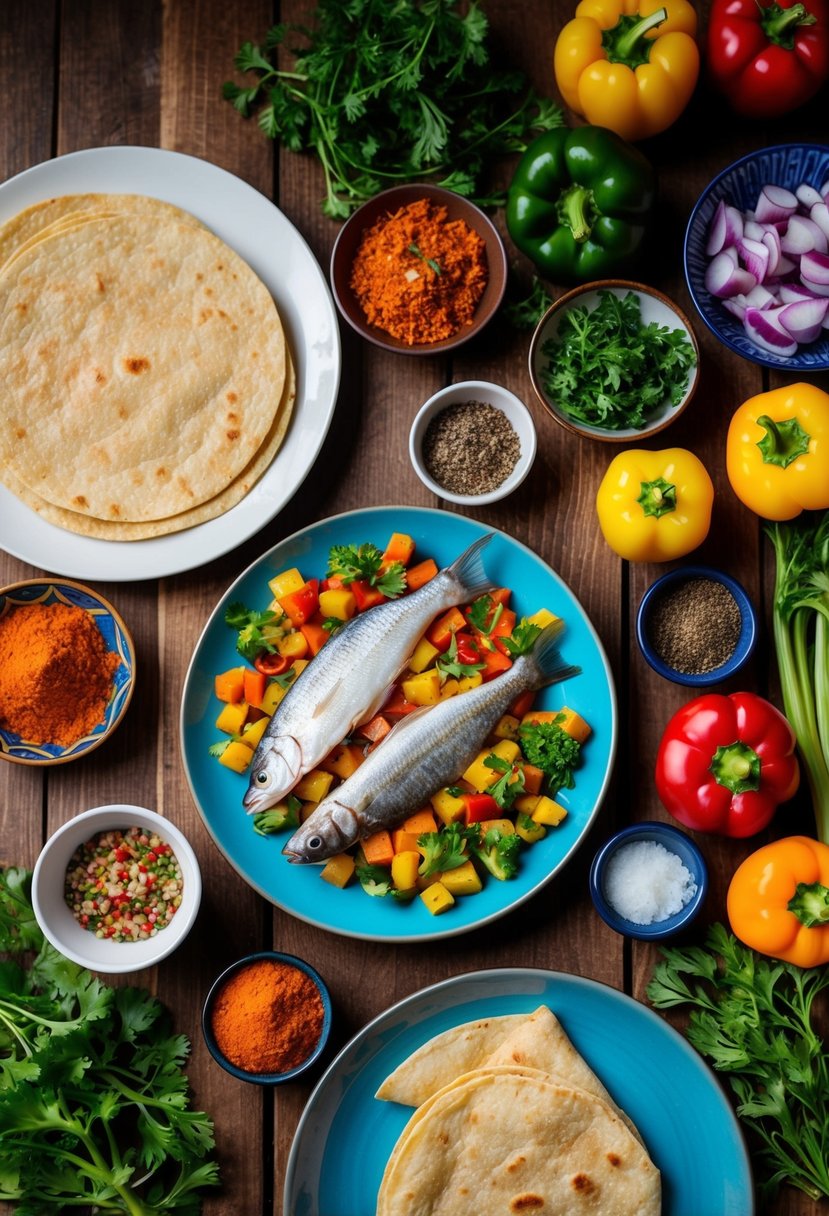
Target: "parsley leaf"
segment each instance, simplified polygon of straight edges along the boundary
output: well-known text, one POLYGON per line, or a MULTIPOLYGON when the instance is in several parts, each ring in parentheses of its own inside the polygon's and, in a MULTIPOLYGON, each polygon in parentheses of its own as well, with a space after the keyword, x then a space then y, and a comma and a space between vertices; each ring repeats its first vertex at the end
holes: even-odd
POLYGON ((509 810, 518 796, 524 792, 525 784, 523 765, 510 763, 495 754, 491 754, 483 759, 483 765, 502 774, 499 779, 486 788, 485 792, 491 795, 501 809, 509 810))
POLYGON ((460 677, 468 677, 484 669, 485 663, 471 664, 459 662, 457 657, 458 651, 456 638, 453 632, 447 651, 436 659, 435 666, 439 673, 443 682, 447 676, 460 677))
POLYGON ((346 586, 357 580, 366 581, 390 599, 399 597, 406 588, 405 569, 401 562, 393 562, 383 569, 383 553, 369 541, 359 546, 351 545, 336 545, 331 547, 328 564, 328 573, 341 579, 346 586))
POLYGON ((470 603, 467 615, 470 623, 482 634, 489 636, 500 618, 504 607, 502 603, 496 605, 491 595, 485 594, 470 603))
POLYGON ((474 826, 470 828, 463 827, 458 823, 452 823, 437 832, 420 834, 416 843, 424 850, 424 856, 419 868, 419 873, 424 877, 458 867, 468 860, 467 842, 472 838, 478 839, 478 830, 474 826))
POLYGON ((519 737, 521 749, 528 762, 544 772, 550 793, 554 795, 562 788, 571 789, 575 786, 574 771, 580 760, 581 744, 558 725, 564 714, 559 714, 554 722, 527 723, 519 728, 519 737))
POLYGON ((364 892, 370 896, 383 897, 389 894, 392 889, 391 882, 391 876, 389 870, 380 866, 366 864, 355 866, 355 874, 364 892))
POLYGON ((540 626, 523 617, 513 631, 511 637, 500 639, 513 659, 530 652, 533 648, 536 640, 542 631, 540 626))
POLYGON ((278 614, 271 610, 258 611, 249 609, 240 602, 232 602, 225 611, 225 623, 238 631, 236 649, 241 656, 252 662, 258 654, 264 652, 273 653, 276 649, 275 642, 282 633, 278 627, 285 618, 284 614, 278 614))

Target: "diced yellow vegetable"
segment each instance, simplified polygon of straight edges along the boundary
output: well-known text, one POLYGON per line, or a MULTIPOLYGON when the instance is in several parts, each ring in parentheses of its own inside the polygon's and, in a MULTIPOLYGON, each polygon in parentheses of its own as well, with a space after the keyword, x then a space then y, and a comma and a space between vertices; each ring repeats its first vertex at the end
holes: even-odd
POLYGON ((357 602, 354 593, 347 588, 325 590, 319 594, 319 605, 321 613, 326 617, 331 617, 344 621, 351 619, 357 612, 357 602))
POLYGON ((426 670, 439 653, 438 649, 434 646, 424 637, 419 641, 409 662, 409 668, 417 674, 426 670))
POLYGON ((231 735, 240 733, 246 719, 249 707, 245 701, 226 703, 216 720, 215 724, 218 729, 231 735))
POLYGON ((546 834, 546 828, 541 824, 533 820, 525 813, 518 815, 516 819, 515 832, 521 839, 527 843, 532 844, 543 838, 546 834))
POLYGON ((321 769, 314 769, 305 775, 299 782, 292 791, 296 797, 305 800, 320 802, 327 794, 333 782, 334 775, 321 769))
POLYGON ((561 823, 567 815, 567 809, 546 796, 541 796, 531 817, 537 823, 547 826, 555 826, 561 823))
POLYGON ((556 620, 560 619, 546 608, 542 608, 527 618, 528 622, 538 626, 543 629, 548 625, 556 620))
POLYGON ((483 792, 498 779, 501 774, 483 762, 493 754, 509 764, 513 764, 519 753, 518 744, 508 739, 502 739, 491 748, 483 749, 463 774, 463 779, 471 784, 476 791, 483 792))
POLYGON ((318 803, 314 801, 308 801, 302 803, 298 812, 298 815, 300 823, 304 823, 317 808, 318 803))
POLYGON ((475 672, 470 675, 464 676, 459 679, 459 692, 464 693, 482 684, 482 676, 481 672, 475 672))
POLYGON ((296 658, 291 665, 295 674, 295 678, 299 676, 304 669, 309 665, 310 660, 305 658, 296 658))
POLYGON ((279 704, 286 695, 289 687, 284 687, 274 680, 267 685, 260 707, 267 715, 272 715, 279 704))
POLYGON ((512 715, 507 714, 500 719, 493 730, 493 736, 497 739, 508 739, 517 742, 519 737, 519 730, 520 724, 518 719, 512 715))
POLYGON ((512 820, 504 817, 499 819, 483 820, 478 822, 478 826, 480 830, 482 839, 489 831, 494 829, 498 831, 503 835, 510 835, 514 833, 515 829, 512 820))
POLYGON ((277 649, 280 655, 293 660, 304 659, 307 654, 309 649, 307 639, 298 629, 287 634, 277 642, 277 649))
POLYGON ((268 717, 263 717, 252 723, 247 726, 242 733, 241 741, 255 751, 269 723, 268 717))
POLYGON ((540 795, 529 795, 526 794, 518 796, 513 804, 516 811, 532 816, 537 807, 540 800, 540 795))
POLYGON ((454 905, 455 901, 453 896, 448 889, 444 886, 442 881, 436 881, 420 893, 420 898, 432 915, 438 915, 454 905))
POLYGON ((567 707, 563 707, 561 712, 564 716, 559 723, 560 727, 569 735, 580 743, 584 743, 589 737, 592 732, 591 727, 581 716, 571 709, 567 707))
POLYGON ((347 885, 353 875, 355 868, 355 859, 350 854, 342 853, 334 856, 329 859, 321 872, 321 878, 335 887, 342 889, 347 885))
POLYGON ((405 851, 394 854, 391 864, 391 874, 393 883, 399 890, 406 891, 416 887, 418 875, 418 868, 421 862, 421 855, 416 851, 405 851))
POLYGON ((344 781, 356 771, 363 759, 361 750, 355 745, 341 744, 320 764, 320 768, 335 775, 344 781))
POLYGON ((446 789, 442 789, 430 798, 431 804, 439 818, 447 825, 463 818, 465 811, 465 804, 462 798, 453 795, 446 789))
POLYGON ((438 871, 427 876, 418 875, 416 886, 418 891, 424 891, 436 883, 440 883, 441 875, 438 871))
POLYGON ((440 691, 440 700, 447 700, 454 696, 458 695, 459 691, 459 681, 453 677, 449 677, 444 682, 440 691))
POLYGON ((253 754, 251 748, 238 741, 230 741, 219 758, 219 763, 232 770, 240 773, 245 771, 249 764, 253 754))
POLYGON ((289 568, 270 579, 268 585, 274 598, 278 600, 291 593, 300 589, 305 584, 305 580, 297 568, 289 568))
POLYGON ((434 667, 404 680, 402 684, 404 697, 412 704, 419 706, 434 705, 440 700, 440 674, 434 667))
POLYGON ((471 861, 467 860, 462 865, 447 871, 442 872, 440 881, 443 886, 452 896, 476 894, 482 890, 482 882, 471 861))

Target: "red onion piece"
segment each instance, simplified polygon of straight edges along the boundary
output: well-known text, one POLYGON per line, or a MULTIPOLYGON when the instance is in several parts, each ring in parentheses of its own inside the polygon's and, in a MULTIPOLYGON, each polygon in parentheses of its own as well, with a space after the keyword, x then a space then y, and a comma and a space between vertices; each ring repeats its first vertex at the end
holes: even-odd
POLYGON ((790 218, 785 232, 781 237, 781 249, 784 254, 792 256, 799 256, 812 250, 824 253, 829 249, 826 236, 818 225, 811 218, 799 215, 795 215, 790 218))
POLYGON ((766 226, 753 221, 745 221, 743 231, 743 236, 758 241, 762 239, 766 226))
POLYGON ((780 285, 777 293, 781 302, 786 303, 792 303, 804 300, 817 299, 821 298, 815 292, 799 283, 785 283, 780 285))
POLYGON ((719 298, 724 298, 748 291, 755 286, 757 281, 755 277, 747 271, 735 265, 728 251, 723 251, 713 258, 706 270, 705 277, 705 287, 713 295, 719 298))
POLYGON ((774 227, 768 227, 763 231, 762 242, 767 248, 769 252, 769 261, 767 269, 767 276, 776 274, 782 253, 780 237, 774 227))
POLYGON ((829 256, 817 251, 810 251, 802 256, 800 263, 800 273, 802 283, 820 297, 829 296, 829 256))
POLYGON ((806 300, 790 303, 781 308, 778 315, 780 323, 797 343, 810 343, 818 337, 829 306, 829 298, 806 300))
POLYGON ((829 207, 825 202, 821 201, 813 206, 810 211, 810 218, 821 230, 829 240, 829 207))
POLYGON ((742 296, 736 296, 722 300, 722 306, 742 323, 746 313, 746 305, 740 301, 746 298, 742 296))
POLYGON ((764 311, 750 308, 745 311, 744 327, 748 336, 756 345, 769 352, 785 358, 797 352, 797 343, 780 322, 779 314, 783 309, 764 311))
POLYGON ((823 201, 820 193, 813 187, 806 183, 802 183, 795 191, 796 197, 801 204, 808 209, 823 201))
POLYGON ((774 185, 768 184, 762 187, 755 209, 755 217, 758 222, 774 222, 787 219, 797 211, 798 201, 795 195, 786 189, 774 185))
POLYGON ((768 247, 760 241, 748 239, 744 237, 738 244, 737 248, 741 256, 746 270, 752 275, 758 283, 762 283, 768 272, 770 253, 768 247))
POLYGON ((746 307, 758 308, 761 310, 765 310, 778 304, 775 297, 763 284, 758 284, 742 297, 746 307))

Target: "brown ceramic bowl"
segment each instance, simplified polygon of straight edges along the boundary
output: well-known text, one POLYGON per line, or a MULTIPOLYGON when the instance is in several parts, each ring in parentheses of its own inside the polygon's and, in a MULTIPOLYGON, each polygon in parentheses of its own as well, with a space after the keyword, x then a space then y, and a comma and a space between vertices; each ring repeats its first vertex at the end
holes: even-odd
POLYGON ((478 206, 454 192, 429 184, 410 184, 392 188, 373 197, 356 210, 341 228, 332 252, 330 276, 335 301, 343 318, 363 338, 384 349, 415 355, 439 354, 460 346, 481 331, 498 309, 505 291, 508 267, 504 246, 496 227, 478 206), (489 273, 488 282, 471 322, 449 338, 435 342, 411 345, 368 323, 364 313, 350 286, 352 264, 363 233, 385 214, 392 214, 400 208, 424 198, 446 207, 449 220, 461 219, 485 241, 489 273))
POLYGON ((667 296, 644 284, 632 281, 612 279, 593 282, 576 288, 563 295, 549 307, 534 332, 529 351, 529 368, 532 385, 537 397, 550 415, 563 427, 572 433, 611 443, 628 443, 655 435, 671 425, 687 406, 695 393, 699 377, 700 350, 689 319, 667 296), (608 289, 623 298, 631 290, 639 296, 643 323, 657 322, 661 326, 685 331, 694 350, 696 361, 690 373, 684 396, 675 407, 667 402, 652 411, 644 426, 619 429, 612 429, 590 426, 570 416, 544 389, 544 369, 549 359, 542 351, 547 340, 556 337, 564 314, 573 307, 586 307, 591 310, 599 304, 599 292, 608 289))

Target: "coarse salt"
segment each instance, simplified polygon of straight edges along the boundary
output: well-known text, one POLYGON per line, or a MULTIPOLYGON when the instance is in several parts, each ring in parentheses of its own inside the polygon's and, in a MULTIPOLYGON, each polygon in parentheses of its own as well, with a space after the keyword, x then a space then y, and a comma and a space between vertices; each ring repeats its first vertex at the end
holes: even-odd
POLYGON ((697 893, 697 885, 681 858, 658 842, 644 840, 625 844, 614 853, 607 866, 604 884, 604 896, 617 914, 634 924, 647 925, 665 920, 681 911, 697 893))

